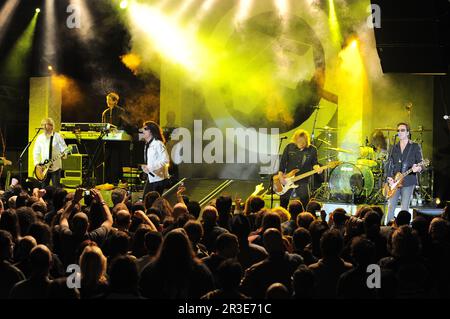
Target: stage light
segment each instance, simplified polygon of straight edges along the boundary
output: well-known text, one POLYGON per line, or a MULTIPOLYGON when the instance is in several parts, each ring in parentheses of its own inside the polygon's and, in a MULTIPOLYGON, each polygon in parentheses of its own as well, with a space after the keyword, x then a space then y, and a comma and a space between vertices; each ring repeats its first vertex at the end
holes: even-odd
POLYGON ((49 71, 53 71, 53 67, 50 65, 49 64, 48 69, 49 71))
POLYGON ((128 1, 126 0, 122 0, 120 3, 120 8, 122 9, 126 9, 128 6, 128 1))
POLYGON ((441 204, 441 202, 440 198, 437 197, 435 200, 435 202, 436 206, 441 204))
POLYGON ((36 27, 38 13, 36 12, 27 27, 19 38, 14 45, 4 62, 4 68, 5 74, 7 74, 18 77, 24 76, 26 73, 26 62, 28 59, 32 48, 36 27))
MULTIPOLYGON (((171 61, 182 66, 190 71, 198 71, 202 69, 201 66, 208 60, 204 52, 202 52, 203 48, 199 46, 198 41, 194 34, 190 33, 188 29, 180 26, 174 21, 160 11, 148 6, 142 5, 134 2, 130 7, 128 11, 130 15, 130 20, 141 32, 145 33, 148 45, 157 50, 162 56, 171 61)), ((146 44, 141 42, 141 46, 146 44)))
POLYGON ((55 0, 45 0, 45 10, 43 11, 44 25, 44 35, 42 43, 43 49, 43 55, 42 60, 48 65, 46 66, 42 65, 42 69, 48 67, 49 64, 56 65, 58 56, 57 51, 57 31, 56 24, 57 26, 56 17, 55 0))
POLYGON ((2 43, 2 41, 5 35, 9 28, 9 26, 16 10, 20 2, 20 0, 6 0, 8 1, 3 1, 4 3, 0 8, 0 46, 2 43))
POLYGON ((338 20, 336 11, 335 9, 334 0, 328 0, 329 8, 328 18, 329 26, 333 43, 340 46, 340 45, 342 41, 342 37, 338 20))
POLYGON ((41 9, 40 11, 40 8, 36 8, 35 12, 38 13, 40 13, 41 9))
POLYGON ((235 23, 239 23, 243 21, 248 17, 251 7, 253 3, 253 0, 240 0, 238 9, 237 14, 235 18, 235 23))
POLYGON ((285 17, 287 15, 288 11, 288 5, 287 0, 275 0, 275 4, 277 8, 280 15, 280 16, 285 17))

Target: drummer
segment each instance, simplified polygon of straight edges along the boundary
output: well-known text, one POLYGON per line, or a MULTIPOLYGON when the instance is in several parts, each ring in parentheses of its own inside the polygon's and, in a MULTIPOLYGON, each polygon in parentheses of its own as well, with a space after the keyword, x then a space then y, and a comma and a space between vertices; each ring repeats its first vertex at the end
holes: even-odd
POLYGON ((374 149, 375 153, 375 160, 384 160, 386 159, 388 154, 386 137, 384 136, 383 132, 379 130, 375 130, 372 135, 371 138, 371 145, 374 149))

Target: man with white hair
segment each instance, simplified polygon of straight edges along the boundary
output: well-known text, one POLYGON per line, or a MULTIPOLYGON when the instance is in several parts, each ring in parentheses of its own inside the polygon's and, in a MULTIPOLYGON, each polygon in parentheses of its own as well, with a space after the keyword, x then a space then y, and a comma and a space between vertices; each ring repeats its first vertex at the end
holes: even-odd
POLYGON ((60 186, 61 173, 62 163, 61 158, 56 157, 68 148, 64 140, 60 134, 54 131, 55 124, 53 118, 47 118, 42 120, 41 124, 45 132, 41 134, 36 138, 33 154, 34 162, 35 166, 43 163, 47 160, 49 161, 55 158, 56 160, 51 164, 46 177, 43 183, 43 187, 44 187, 50 184, 50 180, 52 181, 52 185, 56 187, 60 186))

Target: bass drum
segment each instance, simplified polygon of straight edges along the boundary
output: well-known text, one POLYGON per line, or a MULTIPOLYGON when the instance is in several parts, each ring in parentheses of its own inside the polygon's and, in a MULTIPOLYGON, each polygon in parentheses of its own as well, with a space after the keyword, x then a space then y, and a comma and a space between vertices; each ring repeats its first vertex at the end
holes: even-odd
POLYGON ((367 198, 372 193, 374 186, 374 177, 372 172, 368 166, 349 163, 344 163, 334 168, 330 175, 329 184, 332 198, 337 200, 351 202, 354 194, 356 199, 367 198))

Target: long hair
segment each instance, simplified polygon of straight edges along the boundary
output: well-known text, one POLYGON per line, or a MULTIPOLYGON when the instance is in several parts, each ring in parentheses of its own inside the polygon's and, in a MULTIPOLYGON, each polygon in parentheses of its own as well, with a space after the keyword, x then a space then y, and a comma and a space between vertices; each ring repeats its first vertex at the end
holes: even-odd
POLYGON ((306 147, 309 147, 311 144, 310 136, 308 132, 306 130, 302 129, 299 129, 295 131, 292 137, 291 141, 296 144, 297 142, 298 137, 302 137, 305 138, 306 142, 306 147))
POLYGON ((162 142, 165 144, 166 142, 161 127, 156 123, 152 121, 146 121, 143 126, 145 127, 143 128, 150 130, 150 131, 152 134, 153 138, 162 142))
POLYGON ((382 131, 376 130, 372 135, 372 143, 375 147, 379 148, 378 147, 384 150, 387 150, 387 144, 386 139, 382 131))
POLYGON ((156 256, 154 261, 157 268, 161 271, 166 272, 166 275, 173 277, 182 277, 188 275, 194 264, 198 260, 194 257, 194 253, 189 239, 184 229, 179 228, 169 232, 164 239, 156 256))
POLYGON ((98 284, 106 281, 107 259, 103 254, 101 249, 97 246, 89 245, 84 248, 83 252, 80 257, 81 278, 83 287, 94 287, 98 284))

